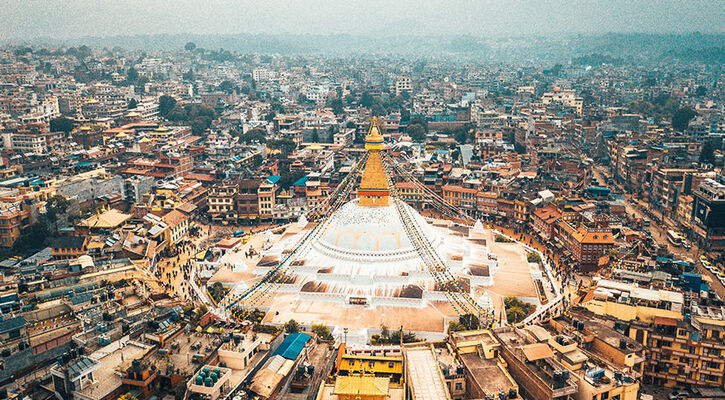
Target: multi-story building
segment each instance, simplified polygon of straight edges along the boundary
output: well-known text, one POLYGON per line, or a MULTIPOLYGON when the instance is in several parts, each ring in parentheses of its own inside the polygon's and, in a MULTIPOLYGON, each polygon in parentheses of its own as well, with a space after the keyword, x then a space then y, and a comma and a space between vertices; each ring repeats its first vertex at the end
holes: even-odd
POLYGON ((273 219, 274 210, 276 202, 275 197, 276 185, 268 181, 264 181, 259 185, 258 190, 258 208, 261 221, 262 220, 269 220, 273 219))
POLYGON ((419 210, 421 209, 424 203, 425 198, 424 189, 418 185, 411 182, 396 182, 395 185, 398 195, 402 199, 408 204, 419 210))
POLYGON ((132 204, 135 203, 140 202, 144 195, 151 192, 155 180, 151 177, 143 176, 132 176, 124 180, 124 187, 125 197, 128 202, 132 204))
POLYGON ((557 360, 550 346, 546 343, 536 341, 518 328, 508 326, 493 329, 494 335, 501 345, 500 354, 505 361, 511 374, 519 386, 520 395, 524 398, 536 400, 573 399, 578 391, 577 383, 565 366, 557 360))
POLYGON ((459 382, 452 381, 449 389, 454 399, 484 399, 493 396, 504 396, 509 400, 519 399, 519 386, 506 369, 507 364, 501 357, 501 346, 490 331, 484 330, 456 332, 450 335, 450 340, 455 356, 455 364, 461 363, 462 368, 451 365, 444 373, 450 380, 457 374, 463 374, 465 387, 460 396, 456 396, 460 391, 456 386, 459 382))
POLYGON ((581 306, 598 315, 607 315, 623 321, 630 321, 637 320, 649 323, 654 322, 658 318, 668 318, 674 320, 684 319, 683 312, 684 295, 680 292, 658 289, 652 289, 639 287, 635 284, 599 278, 595 278, 595 288, 581 301, 581 306))
POLYGON ((545 240, 549 240, 552 236, 556 221, 561 218, 561 214, 556 207, 550 205, 544 207, 535 209, 531 214, 531 223, 534 230, 545 240))
POLYGON ((11 148, 20 153, 31 153, 39 155, 46 155, 59 148, 65 143, 65 134, 62 132, 50 132, 45 129, 37 129, 32 127, 29 129, 22 129, 12 133, 11 142, 11 148))
POLYGON ((692 179, 684 179, 688 174, 692 174, 698 171, 694 169, 666 168, 659 168, 652 173, 652 183, 649 200, 650 206, 666 215, 672 217, 675 213, 678 199, 681 193, 688 193, 690 189, 687 184, 692 179))
POLYGON ((0 246, 5 247, 12 247, 20 237, 23 231, 31 225, 33 221, 29 205, 21 203, 0 203, 0 246))
POLYGON ((690 321, 666 317, 656 317, 650 325, 636 321, 629 325, 629 336, 647 347, 647 361, 644 370, 644 382, 652 385, 668 387, 724 387, 725 361, 722 356, 725 352, 725 319, 721 308, 693 306, 690 311, 690 321))
POLYGON ((412 92, 412 85, 410 77, 405 76, 401 76, 396 79, 395 86, 395 92, 397 96, 401 95, 405 92, 409 93, 412 92))
POLYGON ((477 190, 472 188, 468 188, 457 186, 452 186, 448 185, 441 188, 442 192, 442 197, 450 204, 461 209, 469 215, 473 215, 477 208, 477 190))
POLYGON ((238 194, 236 200, 236 204, 237 218, 241 221, 255 221, 259 219, 259 204, 258 193, 261 182, 259 179, 247 179, 239 181, 238 190, 238 194))
POLYGON ((713 250, 725 249, 725 185, 713 179, 705 179, 693 192, 694 201, 693 208, 693 231, 706 248, 713 250))
POLYGON ((614 238, 611 228, 580 226, 576 228, 569 223, 564 221, 558 221, 555 234, 558 239, 563 242, 565 247, 571 254, 572 258, 582 266, 582 269, 593 269, 598 263, 600 258, 608 253, 614 244, 614 238))
MULTIPOLYGON (((208 206, 208 211, 210 216, 213 221, 224 223, 236 223, 238 218, 237 209, 237 202, 238 187, 235 182, 229 181, 224 181, 214 185, 210 188, 207 200, 208 206)), ((256 202, 256 192, 253 200, 256 202)), ((247 200, 245 198, 245 205, 247 200)))

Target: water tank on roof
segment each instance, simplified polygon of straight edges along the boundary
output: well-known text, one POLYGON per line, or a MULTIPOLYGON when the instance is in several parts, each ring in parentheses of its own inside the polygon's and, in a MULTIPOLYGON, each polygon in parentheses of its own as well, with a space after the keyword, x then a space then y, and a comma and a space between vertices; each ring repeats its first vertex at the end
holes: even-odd
POLYGON ((204 380, 204 382, 206 387, 212 387, 213 385, 212 379, 208 377, 204 380))
POLYGON ((202 385, 203 383, 204 378, 200 375, 198 375, 195 379, 195 384, 198 385, 202 385))

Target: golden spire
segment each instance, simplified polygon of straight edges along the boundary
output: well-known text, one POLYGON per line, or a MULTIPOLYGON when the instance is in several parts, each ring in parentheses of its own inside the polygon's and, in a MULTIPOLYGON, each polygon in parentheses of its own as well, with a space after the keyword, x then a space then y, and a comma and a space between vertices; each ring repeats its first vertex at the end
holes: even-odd
POLYGON ((364 206, 375 207, 382 206, 386 206, 390 204, 388 180, 386 172, 382 164, 379 151, 384 149, 383 137, 381 133, 377 118, 373 117, 370 129, 365 139, 366 143, 365 146, 369 153, 367 162, 362 177, 358 193, 360 200, 359 205, 364 206))
POLYGON ((367 150, 384 150, 384 139, 381 133, 377 117, 373 117, 371 123, 369 131, 365 139, 365 146, 367 150))

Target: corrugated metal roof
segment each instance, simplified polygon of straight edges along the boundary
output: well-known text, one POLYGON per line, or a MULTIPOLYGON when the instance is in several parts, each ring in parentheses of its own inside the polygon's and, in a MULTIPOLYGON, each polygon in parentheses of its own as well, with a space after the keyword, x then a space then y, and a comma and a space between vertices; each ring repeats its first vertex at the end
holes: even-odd
POLYGON ((289 335, 275 351, 272 355, 279 355, 285 358, 295 360, 299 355, 307 342, 310 340, 311 336, 307 334, 303 333, 294 333, 289 335))
POLYGON ((98 363, 88 358, 84 357, 79 360, 69 365, 68 368, 69 374, 72 379, 92 369, 98 363))

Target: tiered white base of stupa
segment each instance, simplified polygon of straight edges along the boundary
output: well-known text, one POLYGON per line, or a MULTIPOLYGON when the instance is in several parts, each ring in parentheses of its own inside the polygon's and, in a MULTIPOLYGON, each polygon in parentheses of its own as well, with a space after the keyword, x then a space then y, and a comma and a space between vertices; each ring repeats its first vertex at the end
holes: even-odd
MULTIPOLYGON (((295 282, 281 285, 279 292, 298 293, 299 299, 334 303, 352 307, 423 307, 432 301, 449 301, 449 297, 436 286, 436 281, 410 240, 395 204, 382 207, 361 207, 356 199, 345 204, 331 216, 320 235, 310 246, 309 250, 290 268, 295 282)), ((472 290, 477 286, 489 286, 493 284, 491 272, 497 268, 497 259, 490 255, 485 240, 478 238, 472 239, 445 226, 434 226, 413 209, 401 202, 401 206, 407 208, 417 227, 415 231, 423 234, 426 238, 423 242, 430 246, 444 261, 454 276, 469 282, 472 290)), ((297 234, 282 239, 264 253, 267 262, 271 258, 279 260, 294 247, 309 227, 304 224, 298 224, 306 228, 297 234)), ((256 266, 255 274, 262 276, 275 266, 268 263, 264 266, 256 266)))

